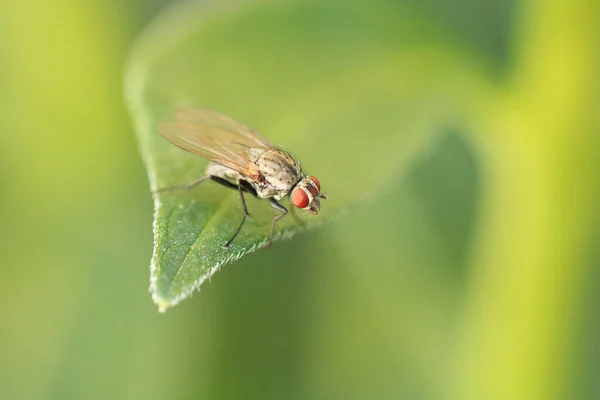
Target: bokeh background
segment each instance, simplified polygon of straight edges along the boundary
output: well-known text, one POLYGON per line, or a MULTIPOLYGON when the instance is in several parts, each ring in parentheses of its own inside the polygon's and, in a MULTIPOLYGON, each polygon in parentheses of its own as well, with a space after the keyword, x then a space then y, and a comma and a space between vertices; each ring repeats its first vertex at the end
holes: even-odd
POLYGON ((152 250, 152 201, 123 96, 123 73, 128 54, 136 36, 169 2, 162 0, 131 0, 119 3, 94 0, 0 1, 0 399, 173 399, 190 398, 213 399, 600 399, 600 296, 599 142, 600 126, 600 5, 594 0, 556 1, 397 0, 400 9, 413 13, 459 44, 488 70, 490 85, 497 89, 496 101, 471 120, 475 133, 449 127, 408 170, 370 203, 325 226, 249 256, 222 269, 202 291, 165 314, 158 313, 148 294, 148 266, 152 250))

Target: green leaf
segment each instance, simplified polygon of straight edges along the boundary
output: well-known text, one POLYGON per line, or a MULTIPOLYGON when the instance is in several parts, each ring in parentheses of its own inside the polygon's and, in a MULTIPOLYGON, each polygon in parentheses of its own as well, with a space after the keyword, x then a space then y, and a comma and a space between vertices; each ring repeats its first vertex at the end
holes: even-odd
MULTIPOLYGON (((308 218, 301 227, 289 216, 277 225, 276 239, 287 238, 299 230, 311 227, 366 201, 406 169, 412 158, 425 148, 431 134, 458 102, 450 93, 465 93, 451 89, 459 80, 452 77, 452 54, 432 48, 430 37, 436 37, 419 20, 386 2, 355 9, 350 2, 288 2, 276 6, 267 1, 222 3, 215 1, 180 5, 165 12, 140 39, 133 52, 126 76, 126 94, 152 189, 188 183, 202 175, 207 162, 168 143, 157 133, 156 124, 170 118, 176 108, 182 106, 200 106, 214 109, 250 126, 275 143, 289 150, 302 161, 305 172, 317 176, 330 199, 323 201, 320 216, 308 218)), ((151 288, 153 299, 162 311, 187 297, 223 265, 259 248, 265 244, 274 212, 266 202, 247 197, 250 216, 241 232, 228 249, 222 247, 241 219, 238 194, 207 181, 191 190, 162 192, 155 196, 154 247, 151 269, 151 288)))

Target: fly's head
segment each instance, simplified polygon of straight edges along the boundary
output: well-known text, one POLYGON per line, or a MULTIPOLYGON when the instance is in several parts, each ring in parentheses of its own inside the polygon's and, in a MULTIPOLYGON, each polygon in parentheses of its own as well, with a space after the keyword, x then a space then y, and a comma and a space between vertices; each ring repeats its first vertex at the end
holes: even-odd
POLYGON ((320 184, 317 178, 309 175, 301 179, 292 190, 290 196, 290 200, 293 205, 308 212, 313 215, 317 215, 320 208, 320 199, 327 199, 326 195, 320 192, 320 184))

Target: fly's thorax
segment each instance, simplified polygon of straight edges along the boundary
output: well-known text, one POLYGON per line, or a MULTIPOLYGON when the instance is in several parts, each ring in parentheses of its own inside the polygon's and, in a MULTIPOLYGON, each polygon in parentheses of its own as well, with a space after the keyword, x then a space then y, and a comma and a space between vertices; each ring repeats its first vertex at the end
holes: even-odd
POLYGON ((320 183, 314 176, 306 176, 299 181, 290 193, 290 200, 293 205, 306 211, 314 215, 317 215, 320 209, 320 198, 326 198, 325 195, 320 193, 320 183))
MULTIPOLYGON (((284 152, 276 150, 262 150, 255 162, 257 170, 262 176, 266 184, 264 190, 271 191, 280 198, 285 196, 296 184, 302 176, 300 168, 296 161, 288 154, 284 152)), ((252 148, 251 153, 257 154, 252 148)))

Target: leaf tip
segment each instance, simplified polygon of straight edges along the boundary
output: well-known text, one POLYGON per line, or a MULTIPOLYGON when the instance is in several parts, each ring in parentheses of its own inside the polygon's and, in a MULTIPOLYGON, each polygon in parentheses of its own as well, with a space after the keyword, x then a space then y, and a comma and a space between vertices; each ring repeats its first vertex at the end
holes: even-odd
POLYGON ((154 293, 152 297, 153 297, 153 301, 156 305, 158 308, 159 313, 165 313, 168 309, 174 305, 173 302, 158 296, 154 293))
POLYGON ((159 313, 164 313, 166 312, 168 308, 168 304, 164 303, 166 304, 158 304, 158 309, 159 313))

